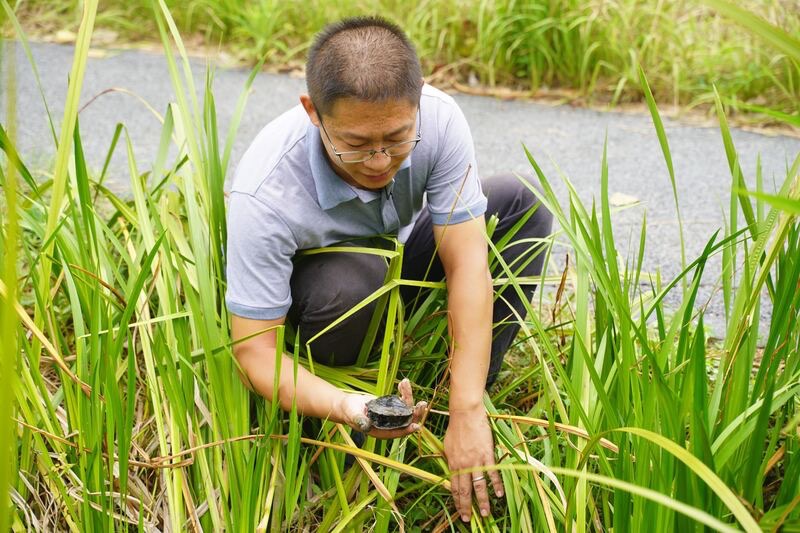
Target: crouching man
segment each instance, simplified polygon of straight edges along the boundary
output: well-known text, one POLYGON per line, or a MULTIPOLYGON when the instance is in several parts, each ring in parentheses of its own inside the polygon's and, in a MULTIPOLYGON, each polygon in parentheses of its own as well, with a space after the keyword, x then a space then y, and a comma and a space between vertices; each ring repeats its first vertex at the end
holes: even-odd
MULTIPOLYGON (((493 437, 482 401, 483 390, 491 384, 519 327, 504 326, 493 334, 492 326, 526 313, 521 296, 511 287, 495 300, 488 263, 485 217, 496 214, 500 221, 494 234, 497 239, 534 208, 535 198, 516 176, 502 175, 480 180, 471 134, 462 112, 451 97, 423 82, 420 64, 412 44, 398 27, 380 18, 352 18, 327 26, 316 38, 307 58, 307 90, 296 106, 263 127, 237 167, 230 196, 226 303, 232 316, 232 337, 238 340, 289 320, 298 330, 303 344, 382 285, 387 267, 382 257, 356 253, 327 253, 296 257, 299 251, 377 235, 394 234, 405 244, 403 279, 446 281, 454 345, 449 392, 449 422, 444 441, 447 460, 452 470, 475 469, 452 478, 452 492, 462 520, 469 520, 473 495, 483 516, 489 513, 488 484, 499 497, 504 491, 499 472, 487 468, 495 464, 493 437)), ((400 437, 418 430, 424 404, 417 404, 411 426, 401 430, 370 430, 364 407, 371 396, 342 391, 300 367, 296 383, 291 372, 282 372, 278 394, 283 409, 290 409, 294 398, 299 413, 342 423, 380 438, 400 437)), ((333 365, 354 364, 375 307, 367 307, 309 344, 314 359, 333 365)), ((235 345, 235 355, 255 392, 272 399, 277 340, 273 329, 235 345)), ((528 243, 505 249, 503 259, 510 264, 530 250, 532 240, 549 235, 552 216, 539 206, 519 230, 516 238, 528 243)), ((542 270, 542 254, 532 261, 523 261, 522 276, 537 276, 542 270)), ((399 393, 411 405, 410 384, 402 382, 399 393)), ((524 297, 530 298, 535 287, 526 285, 524 297)), ((284 355, 283 368, 292 368, 291 359, 284 355)))

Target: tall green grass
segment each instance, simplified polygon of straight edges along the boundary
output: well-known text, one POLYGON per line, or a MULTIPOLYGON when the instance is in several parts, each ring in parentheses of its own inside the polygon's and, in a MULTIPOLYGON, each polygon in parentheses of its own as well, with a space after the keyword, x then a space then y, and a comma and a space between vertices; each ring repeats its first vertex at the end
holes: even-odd
MULTIPOLYGON (((332 368, 307 360, 296 345, 291 372, 301 364, 343 388, 379 393, 393 389, 398 378, 408 376, 432 407, 423 430, 408 439, 354 446, 348 430, 331 422, 306 420, 250 393, 239 383, 224 304, 225 205, 222 189, 238 118, 221 143, 209 72, 202 87, 195 87, 177 25, 162 0, 152 13, 166 52, 177 101, 164 110, 159 151, 147 167, 139 166, 123 125, 108 150, 123 150, 128 156, 131 196, 120 197, 107 190, 88 169, 75 112, 87 49, 77 46, 58 160, 54 177, 37 180, 15 151, 12 119, 0 131, 0 147, 6 156, 2 173, 3 335, 2 392, 15 391, 16 412, 4 397, 2 416, 12 413, 11 523, 16 530, 229 530, 457 530, 441 439, 446 425, 448 336, 443 284, 401 280, 402 246, 389 238, 387 250, 359 250, 384 256, 389 266, 386 282, 371 298, 380 300, 387 325, 373 357, 365 349, 356 367, 332 368), (406 315, 399 288, 412 283, 433 289, 415 311, 406 315), (345 467, 345 451, 357 458, 353 468, 345 467), (6 370, 17 364, 18 383, 6 370)), ((485 396, 507 495, 487 521, 474 512, 470 528, 475 531, 700 530, 790 530, 800 525, 800 290, 800 225, 795 214, 768 207, 761 184, 750 195, 725 120, 720 127, 732 169, 728 225, 710 236, 701 256, 684 259, 680 277, 665 283, 641 269, 648 235, 644 219, 637 247, 623 257, 614 239, 607 190, 610 171, 603 151, 600 205, 583 203, 565 175, 567 198, 560 198, 532 155, 529 160, 544 189, 534 190, 562 228, 542 253, 573 256, 575 265, 561 274, 523 281, 516 274, 521 265, 504 263, 498 251, 516 243, 513 232, 489 247, 497 284, 519 292, 522 281, 564 286, 555 296, 536 300, 519 319, 522 333, 495 388, 485 396), (707 340, 697 288, 709 280, 720 285, 729 308, 727 336, 721 345, 707 340), (773 310, 765 338, 760 338, 760 295, 766 293, 773 310), (670 291, 681 291, 681 308, 672 311, 663 304, 670 291), (712 255, 723 255, 722 275, 706 269, 712 255)), ((800 153, 787 172, 777 196, 794 205, 800 196, 800 153)), ((669 144, 642 72, 641 81, 669 167, 669 144)), ((94 5, 86 3, 82 44, 91 32, 94 5)), ((235 116, 241 117, 251 76, 243 88, 235 116)), ((281 327, 278 338, 295 339, 281 327)))
MULTIPOLYGON (((17 460, 17 455, 14 446, 16 425, 13 420, 16 414, 14 397, 17 386, 16 376, 18 363, 18 352, 16 342, 18 323, 16 314, 17 298, 17 259, 19 236, 19 223, 17 209, 17 178, 16 167, 13 163, 14 154, 7 154, 10 163, 6 168, 7 172, 0 170, 4 192, 3 205, 4 209, 0 210, 0 226, 3 230, 0 234, 0 264, 2 268, 0 275, 0 340, 0 383, 0 428, 0 454, 9 458, 0 465, 0 531, 6 531, 10 524, 11 494, 10 490, 17 460)), ((7 89, 5 107, 10 138, 15 138, 16 130, 16 108, 15 104, 16 84, 16 73, 13 61, 7 63, 5 47, 0 46, 0 65, 4 66, 3 71, 6 75, 3 83, 7 89)), ((14 49, 12 45, 8 57, 14 57, 14 49)))
MULTIPOLYGON (((800 63, 717 13, 719 3, 679 0, 653 2, 644 0, 585 1, 575 0, 412 0, 404 2, 381 0, 351 0, 336 2, 317 0, 196 0, 180 2, 168 1, 178 28, 213 49, 221 45, 235 56, 251 64, 263 59, 275 65, 301 66, 312 36, 328 23, 346 16, 379 13, 399 23, 416 43, 426 71, 435 80, 465 83, 474 78, 489 86, 511 86, 525 90, 554 89, 566 99, 614 103, 645 100, 637 77, 640 64, 649 75, 653 94, 658 102, 679 105, 713 104, 713 84, 729 98, 735 110, 762 113, 762 121, 772 121, 777 115, 798 118, 795 104, 800 97, 800 63)), ((120 31, 126 39, 150 39, 158 30, 149 12, 150 0, 111 0, 98 15, 98 25, 120 31)), ((31 29, 78 27, 80 2, 28 0, 19 3, 21 17, 31 29)), ((788 35, 800 35, 800 12, 793 1, 747 0, 739 3, 740 9, 759 14, 788 35)))

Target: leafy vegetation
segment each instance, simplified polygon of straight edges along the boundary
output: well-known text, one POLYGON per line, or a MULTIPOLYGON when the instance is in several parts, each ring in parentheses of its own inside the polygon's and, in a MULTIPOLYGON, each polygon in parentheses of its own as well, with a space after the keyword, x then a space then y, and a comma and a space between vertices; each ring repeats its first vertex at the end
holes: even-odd
MULTIPOLYGON (((185 3, 171 0, 166 3, 171 8, 178 29, 213 49, 220 44, 235 56, 252 65, 264 58, 269 64, 301 67, 312 36, 328 22, 347 16, 376 12, 399 23, 415 42, 428 75, 437 83, 454 81, 461 90, 472 80, 489 87, 506 86, 597 104, 644 101, 636 70, 641 66, 649 75, 653 93, 660 104, 713 107, 713 85, 730 100, 728 109, 759 113, 761 123, 774 120, 774 112, 796 117, 796 103, 800 98, 800 63, 702 3, 694 0, 622 0, 585 2, 580 0, 411 0, 404 2, 380 0, 348 0, 331 3, 323 0, 284 1, 272 0, 193 0, 185 3)), ((97 25, 117 31, 126 39, 151 39, 157 32, 149 0, 108 0, 98 15, 97 25)), ((30 31, 47 32, 78 26, 82 1, 21 0, 17 10, 30 31)), ((779 0, 744 0, 736 4, 795 37, 800 34, 800 13, 795 2, 779 0)))
MULTIPOLYGON (((408 317, 399 298, 401 245, 383 252, 390 266, 386 285, 373 296, 381 299, 388 326, 373 358, 354 368, 330 368, 307 360, 295 349, 294 365, 304 365, 339 386, 376 393, 392 390, 399 376, 408 376, 431 406, 424 430, 409 439, 355 445, 345 427, 307 420, 249 394, 236 377, 224 295, 225 206, 222 185, 229 167, 228 153, 246 101, 246 85, 225 141, 220 143, 209 73, 204 87, 195 87, 178 29, 163 1, 153 14, 162 39, 176 47, 165 46, 177 100, 163 113, 160 149, 146 171, 135 160, 124 126, 118 127, 108 149, 127 151, 132 195, 117 197, 86 169, 76 108, 98 3, 86 1, 70 81, 53 176, 37 180, 15 153, 13 112, 0 132, 2 167, 1 298, 0 416, 4 416, 0 444, 12 460, 2 462, 0 481, 11 479, 10 497, 0 504, 0 530, 10 523, 15 530, 328 530, 462 529, 453 516, 441 439, 447 416, 447 325, 442 284, 432 283, 430 296, 408 317)), ((506 492, 489 521, 474 513, 470 528, 479 531, 635 530, 648 523, 653 530, 790 530, 800 526, 800 229, 796 215, 767 206, 759 172, 756 191, 747 191, 719 98, 720 125, 732 172, 728 225, 711 236, 701 256, 685 259, 681 276, 666 283, 641 271, 648 227, 643 219, 638 248, 625 258, 617 252, 607 191, 609 169, 603 156, 600 205, 584 205, 565 177, 568 198, 560 199, 532 156, 529 161, 542 182, 541 202, 557 217, 561 230, 549 243, 547 254, 570 254, 573 266, 561 274, 536 280, 556 290, 530 304, 516 349, 498 383, 486 397, 506 492), (722 286, 729 330, 721 346, 708 342, 696 296, 710 256, 723 255, 722 286), (761 294, 766 292, 773 310, 766 337, 759 340, 761 294), (677 313, 665 309, 664 297, 675 290, 683 296, 677 313)), ((774 196, 795 207, 800 197, 800 153, 774 196)), ((668 168, 672 169, 669 144, 642 70, 635 73, 649 104, 668 168)), ((521 281, 492 248, 491 259, 500 283, 519 289, 521 281)), ((514 243, 513 233, 500 246, 514 243)))

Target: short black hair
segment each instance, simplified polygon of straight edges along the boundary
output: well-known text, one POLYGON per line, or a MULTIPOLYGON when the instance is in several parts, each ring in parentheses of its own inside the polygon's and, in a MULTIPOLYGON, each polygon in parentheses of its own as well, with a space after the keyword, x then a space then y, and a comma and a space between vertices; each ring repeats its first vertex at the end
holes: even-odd
POLYGON ((348 97, 373 102, 403 99, 416 106, 419 102, 422 85, 422 73, 420 63, 413 44, 398 26, 378 16, 348 18, 326 26, 316 37, 310 49, 306 65, 306 78, 309 95, 319 114, 329 113, 337 99, 348 97))

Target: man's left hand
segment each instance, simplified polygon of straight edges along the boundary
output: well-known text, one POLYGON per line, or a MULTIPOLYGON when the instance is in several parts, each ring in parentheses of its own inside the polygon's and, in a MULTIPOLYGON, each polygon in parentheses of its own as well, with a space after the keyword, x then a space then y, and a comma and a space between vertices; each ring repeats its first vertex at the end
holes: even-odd
POLYGON ((487 517, 490 513, 488 490, 488 481, 491 480, 495 496, 503 497, 504 490, 500 474, 497 470, 491 469, 483 470, 482 468, 495 466, 495 458, 493 437, 486 412, 482 406, 475 410, 455 410, 451 409, 449 423, 444 440, 445 455, 451 472, 467 469, 476 469, 472 472, 455 474, 451 478, 451 490, 457 510, 464 522, 469 522, 471 515, 472 494, 475 494, 481 515, 487 517))

